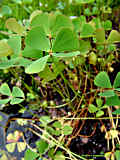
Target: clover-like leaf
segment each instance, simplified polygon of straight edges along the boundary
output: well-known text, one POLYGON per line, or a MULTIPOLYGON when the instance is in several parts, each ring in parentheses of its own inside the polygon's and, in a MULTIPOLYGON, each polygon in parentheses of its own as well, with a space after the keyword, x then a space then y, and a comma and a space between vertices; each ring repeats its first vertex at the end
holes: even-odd
POLYGON ((105 97, 110 97, 115 96, 115 94, 113 90, 107 90, 98 94, 100 95, 98 96, 105 97))
POLYGON ((112 88, 112 87, 109 77, 107 73, 103 71, 104 72, 101 72, 95 77, 94 84, 99 87, 106 88, 112 88))
POLYGON ((41 58, 35 61, 31 64, 25 69, 25 72, 29 74, 36 73, 38 73, 44 70, 48 60, 50 56, 48 55, 46 56, 41 58))
POLYGON ((98 44, 99 44, 103 43, 104 45, 105 41, 105 32, 104 28, 100 28, 96 29, 96 40, 98 44))
POLYGON ((74 51, 78 49, 79 47, 79 42, 76 34, 72 29, 68 28, 62 28, 57 35, 57 36, 53 44, 52 51, 55 52, 59 52, 70 51, 74 51))
POLYGON ((24 98, 24 93, 21 89, 17 87, 13 87, 12 94, 13 97, 20 97, 24 98))
POLYGON ((18 104, 24 101, 24 99, 18 98, 12 98, 10 102, 11 105, 18 104))
POLYGON ((116 88, 120 87, 120 72, 118 72, 114 81, 113 87, 116 88))
POLYGON ((25 160, 34 160, 40 155, 38 153, 31 151, 33 150, 27 149, 25 153, 25 158, 24 156, 25 160))
POLYGON ((50 49, 50 43, 49 39, 48 39, 44 29, 43 26, 39 26, 32 28, 28 33, 26 37, 26 41, 25 39, 27 45, 33 48, 34 49, 36 49, 44 51, 49 51, 50 49))
POLYGON ((25 30, 24 27, 17 22, 15 18, 9 18, 6 22, 5 24, 7 29, 11 30, 12 31, 21 35, 21 33, 22 35, 25 30))
POLYGON ((12 48, 9 46, 7 42, 1 40, 0 43, 0 57, 2 57, 7 56, 12 54, 13 52, 12 48))
POLYGON ((0 93, 4 95, 11 96, 11 91, 7 83, 3 83, 0 87, 0 93))
POLYGON ((47 142, 41 139, 42 140, 37 141, 36 143, 39 154, 43 154, 48 150, 48 146, 49 146, 47 142))
POLYGON ((120 33, 118 31, 114 30, 113 29, 110 33, 110 35, 108 37, 107 42, 109 43, 113 43, 120 42, 120 33))
POLYGON ((15 36, 13 37, 12 37, 8 40, 8 44, 12 49, 14 51, 14 55, 13 55, 16 59, 16 56, 20 55, 21 49, 21 37, 19 36, 15 36))

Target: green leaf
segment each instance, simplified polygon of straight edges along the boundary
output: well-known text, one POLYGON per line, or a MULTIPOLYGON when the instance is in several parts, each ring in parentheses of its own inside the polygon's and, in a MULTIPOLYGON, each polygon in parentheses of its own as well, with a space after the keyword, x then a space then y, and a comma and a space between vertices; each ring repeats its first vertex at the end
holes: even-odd
POLYGON ((64 58, 69 57, 67 58, 72 57, 82 54, 78 51, 74 52, 66 53, 53 53, 53 56, 61 58, 64 58))
POLYGON ((51 122, 51 118, 48 116, 42 116, 41 118, 40 116, 40 121, 44 124, 46 125, 51 122))
POLYGON ((38 73, 44 70, 48 60, 50 56, 48 55, 46 56, 41 58, 35 61, 26 68, 25 67, 25 72, 29 74, 38 73))
POLYGON ((108 37, 107 42, 109 43, 113 43, 120 42, 120 33, 118 31, 114 30, 113 29, 110 33, 110 35, 108 37))
POLYGON ((104 115, 104 111, 100 110, 96 113, 96 117, 100 117, 104 115))
POLYGON ((112 30, 112 22, 110 20, 106 20, 103 25, 105 30, 112 30))
POLYGON ((67 125, 65 125, 62 130, 64 135, 68 135, 72 134, 73 128, 71 126, 67 125))
POLYGON ((92 104, 89 104, 89 105, 88 109, 90 113, 94 113, 98 110, 96 106, 92 104))
POLYGON ((102 44, 100 43, 104 44, 105 42, 105 32, 104 28, 100 28, 96 29, 96 41, 98 44, 102 44))
POLYGON ((21 33, 22 35, 25 30, 24 27, 17 22, 15 18, 9 18, 6 22, 5 24, 6 28, 12 31, 21 35, 21 33))
MULTIPOLYGON (((10 100, 10 98, 6 99, 4 99, 0 100, 0 104, 5 104, 9 102, 10 100)), ((1 108, 1 107, 0 106, 0 108, 1 108)))
POLYGON ((95 0, 74 0, 79 4, 85 4, 94 3, 95 0))
POLYGON ((48 150, 48 146, 49 146, 47 142, 41 139, 42 140, 37 141, 36 143, 39 154, 43 154, 48 150))
POLYGON ((46 35, 44 28, 41 26, 37 26, 39 27, 35 27, 29 31, 26 37, 26 41, 25 39, 27 45, 34 49, 37 49, 43 51, 49 51, 50 49, 50 42, 46 35))
POLYGON ((95 32, 95 30, 92 25, 91 25, 87 23, 86 23, 84 24, 83 24, 80 35, 80 38, 86 38, 93 37, 95 32))
POLYGON ((120 109, 117 109, 113 112, 111 113, 115 115, 120 115, 120 109))
POLYGON ((120 87, 120 72, 118 72, 114 81, 113 87, 116 89, 116 88, 120 87))
POLYGON ((31 151, 33 150, 27 149, 25 153, 25 158, 24 156, 25 160, 34 160, 40 155, 38 153, 31 151))
POLYGON ((7 69, 11 67, 20 66, 22 66, 27 67, 30 63, 31 65, 31 61, 22 57, 16 57, 18 58, 14 58, 10 60, 1 61, 0 65, 0 69, 7 69))
POLYGON ((106 104, 110 106, 120 106, 120 100, 118 96, 116 94, 115 96, 106 98, 106 104))
POLYGON ((49 33, 49 15, 46 13, 40 13, 38 14, 32 19, 31 23, 31 27, 36 27, 41 25, 45 30, 46 33, 49 33))
POLYGON ((11 91, 7 83, 3 83, 0 87, 0 93, 4 95, 11 96, 11 91))
POLYGON ((39 73, 40 78, 41 78, 45 79, 43 81, 47 82, 52 80, 56 78, 56 74, 52 72, 48 65, 46 65, 44 70, 39 73))
POLYGON ((79 47, 79 43, 76 33, 74 33, 74 31, 72 29, 68 28, 62 28, 59 33, 58 33, 56 38, 54 42, 53 43, 52 51, 54 52, 58 52, 71 51, 77 50, 79 47))
POLYGON ((112 86, 109 78, 107 73, 103 71, 104 72, 101 72, 95 77, 94 84, 99 87, 106 88, 112 88, 112 86))
POLYGON ((116 160, 119 160, 120 158, 120 151, 118 150, 116 150, 115 153, 116 160))
POLYGON ((18 98, 12 98, 10 102, 11 105, 18 104, 24 101, 24 99, 18 98))
POLYGON ((79 43, 79 47, 80 45, 79 50, 82 55, 88 54, 87 53, 90 51, 91 47, 90 42, 88 41, 80 40, 79 43))
POLYGON ((74 28, 73 27, 72 21, 66 16, 64 15, 57 15, 53 20, 53 22, 51 26, 50 27, 51 31, 53 35, 57 33, 59 30, 60 32, 60 28, 61 29, 64 27, 74 28))
POLYGON ((103 100, 100 98, 96 98, 96 103, 98 107, 101 107, 103 104, 103 100))
POLYGON ((115 96, 115 94, 113 90, 107 90, 98 94, 100 95, 98 96, 105 97, 110 97, 115 96))
POLYGON ((76 32, 80 32, 82 27, 82 25, 86 23, 86 17, 82 15, 83 16, 78 17, 74 19, 72 19, 72 22, 74 26, 76 32))
POLYGON ((37 59, 42 57, 42 52, 41 51, 37 49, 33 49, 33 48, 27 45, 22 52, 22 55, 25 57, 32 58, 36 58, 37 59))
POLYGON ((17 87, 13 87, 12 94, 13 97, 20 97, 24 98, 24 93, 21 89, 17 87))
POLYGON ((55 122, 54 122, 52 126, 56 128, 61 128, 62 126, 61 122, 57 121, 55 122))
POLYGON ((7 56, 12 54, 13 52, 12 48, 9 46, 7 42, 1 40, 0 43, 0 58, 4 56, 7 56))
POLYGON ((16 59, 16 56, 19 56, 21 51, 21 37, 19 36, 13 36, 15 37, 11 37, 8 41, 8 44, 12 49, 14 52, 13 58, 14 56, 16 59))
POLYGON ((2 6, 1 10, 1 14, 0 12, 1 16, 10 16, 12 13, 12 9, 7 5, 2 5, 1 8, 2 6))

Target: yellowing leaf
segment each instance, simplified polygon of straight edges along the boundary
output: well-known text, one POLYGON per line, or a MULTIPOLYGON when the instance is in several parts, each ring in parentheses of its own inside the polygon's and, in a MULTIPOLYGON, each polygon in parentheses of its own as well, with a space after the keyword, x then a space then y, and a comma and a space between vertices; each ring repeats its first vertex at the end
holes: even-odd
POLYGON ((22 142, 17 142, 17 148, 19 152, 21 152, 25 150, 26 148, 26 143, 22 142))
POLYGON ((25 29, 24 28, 24 27, 17 22, 15 18, 9 18, 6 22, 5 24, 6 28, 16 33, 21 34, 23 33, 25 29))
POLYGON ((10 143, 6 145, 6 147, 8 151, 8 152, 12 153, 15 149, 16 145, 15 141, 14 143, 10 143))
POLYGON ((11 55, 13 52, 12 48, 9 46, 7 42, 1 40, 0 43, 0 57, 11 55))

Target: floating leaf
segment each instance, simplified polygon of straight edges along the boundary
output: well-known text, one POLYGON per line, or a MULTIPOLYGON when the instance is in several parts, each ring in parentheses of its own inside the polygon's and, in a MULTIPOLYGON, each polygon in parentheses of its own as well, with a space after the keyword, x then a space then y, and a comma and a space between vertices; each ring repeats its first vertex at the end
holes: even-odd
POLYGON ((108 37, 107 42, 109 43, 113 43, 120 42, 120 33, 118 31, 114 30, 113 29, 110 33, 110 35, 108 37))
POLYGON ((80 38, 87 38, 95 36, 94 35, 95 30, 93 26, 87 23, 83 24, 80 35, 80 38))
POLYGON ((11 91, 7 83, 3 83, 0 87, 0 93, 4 95, 11 96, 11 91))
POLYGON ((48 55, 46 56, 41 58, 35 61, 31 64, 25 69, 25 72, 29 74, 36 73, 38 73, 44 70, 48 60, 50 56, 48 55))
POLYGON ((100 95, 98 96, 105 97, 110 97, 115 96, 115 94, 113 90, 107 90, 98 94, 100 95))
POLYGON ((53 43, 52 51, 54 52, 58 52, 71 51, 77 50, 79 47, 79 43, 76 33, 74 33, 74 31, 72 29, 68 28, 62 28, 59 33, 58 33, 56 38, 54 42, 53 43))
POLYGON ((68 135, 72 134, 73 128, 71 126, 67 125, 65 125, 62 130, 64 135, 68 135))
POLYGON ((109 78, 107 73, 103 71, 104 72, 101 72, 95 77, 94 84, 99 87, 108 88, 112 88, 112 86, 109 78))
POLYGON ((25 158, 24 156, 25 160, 34 160, 40 155, 38 153, 34 152, 29 149, 27 149, 25 153, 25 158))
POLYGON ((105 32, 104 28, 100 28, 96 29, 96 40, 97 44, 102 44, 100 43, 104 44, 105 42, 105 32))
POLYGON ((13 87, 12 94, 13 97, 20 97, 24 98, 24 93, 21 89, 17 87, 13 87))
POLYGON ((6 22, 5 24, 7 29, 11 30, 12 31, 21 35, 22 33, 23 35, 24 30, 25 30, 23 26, 18 23, 15 18, 9 18, 6 22))
POLYGON ((37 141, 36 143, 39 154, 43 154, 48 150, 48 146, 49 146, 47 142, 41 139, 42 140, 37 141))
POLYGON ((49 51, 50 49, 50 42, 46 35, 44 28, 42 26, 39 26, 35 27, 29 31, 26 37, 26 41, 25 39, 27 45, 34 49, 36 49, 44 51, 49 51))
POLYGON ((0 57, 11 55, 13 52, 12 48, 9 46, 7 42, 1 40, 0 43, 0 57))
POLYGON ((120 72, 118 72, 114 81, 113 87, 116 88, 120 87, 120 72))

